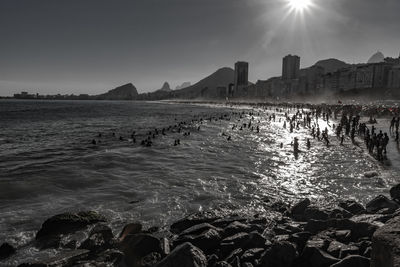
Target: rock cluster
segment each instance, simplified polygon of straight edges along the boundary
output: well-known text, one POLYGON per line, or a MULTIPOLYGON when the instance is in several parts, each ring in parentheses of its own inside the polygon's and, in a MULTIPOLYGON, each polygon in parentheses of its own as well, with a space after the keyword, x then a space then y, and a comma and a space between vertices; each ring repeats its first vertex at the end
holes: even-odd
MULTIPOLYGON (((36 262, 23 264, 20 266, 115 266, 138 267, 146 266, 167 267, 189 266, 198 267, 246 267, 259 266, 274 267, 297 266, 301 267, 388 266, 400 266, 400 211, 398 202, 400 194, 400 184, 390 190, 392 199, 382 196, 378 196, 364 206, 352 200, 339 202, 336 207, 322 208, 315 205, 308 199, 304 199, 292 206, 279 202, 269 204, 271 211, 267 216, 258 215, 245 217, 235 215, 219 216, 212 212, 192 214, 172 224, 167 231, 162 231, 155 227, 145 230, 140 223, 132 223, 125 226, 118 237, 114 236, 111 230, 104 222, 104 218, 95 212, 82 212, 75 214, 70 213, 57 215, 45 221, 36 236, 36 246, 41 249, 46 248, 59 248, 58 256, 52 258, 40 259, 36 262)), ((0 248, 0 256, 4 258, 15 253, 15 249, 8 244, 3 244, 0 248)))

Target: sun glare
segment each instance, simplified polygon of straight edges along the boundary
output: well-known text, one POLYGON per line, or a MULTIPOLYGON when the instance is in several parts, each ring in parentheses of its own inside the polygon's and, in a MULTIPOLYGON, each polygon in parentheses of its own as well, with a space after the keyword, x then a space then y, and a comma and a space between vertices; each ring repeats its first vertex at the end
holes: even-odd
POLYGON ((301 12, 307 9, 311 6, 312 2, 311 0, 288 0, 288 3, 292 10, 299 11, 301 12))

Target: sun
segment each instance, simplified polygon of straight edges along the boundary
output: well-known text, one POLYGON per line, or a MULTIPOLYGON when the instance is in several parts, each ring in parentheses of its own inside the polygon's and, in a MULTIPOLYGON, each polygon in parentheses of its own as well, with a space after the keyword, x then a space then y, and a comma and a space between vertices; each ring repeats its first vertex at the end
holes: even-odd
POLYGON ((287 0, 288 2, 288 4, 292 10, 296 11, 301 12, 308 9, 312 4, 312 0, 287 0))

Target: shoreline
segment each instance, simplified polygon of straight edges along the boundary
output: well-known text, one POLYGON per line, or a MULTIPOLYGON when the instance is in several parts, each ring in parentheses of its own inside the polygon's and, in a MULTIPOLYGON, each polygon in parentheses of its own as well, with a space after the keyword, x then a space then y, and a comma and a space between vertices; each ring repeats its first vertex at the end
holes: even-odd
MULTIPOLYGON (((265 204, 268 208, 267 212, 246 217, 234 214, 220 214, 217 210, 213 210, 190 214, 179 220, 174 222, 165 229, 154 227, 143 229, 141 222, 131 222, 121 229, 119 235, 114 235, 107 225, 107 221, 103 215, 92 211, 58 214, 46 220, 36 234, 35 240, 28 245, 40 251, 55 249, 56 253, 50 256, 41 256, 30 262, 18 263, 18 266, 155 266, 161 267, 188 266, 311 266, 398 266, 388 264, 390 259, 382 255, 384 246, 388 255, 398 263, 400 256, 396 251, 399 238, 397 234, 393 235, 400 228, 400 184, 390 189, 391 199, 380 195, 371 200, 365 207, 351 199, 339 201, 335 207, 322 207, 308 199, 304 199, 296 203, 287 203, 266 199, 265 204)), ((17 262, 18 252, 21 248, 15 248, 5 242, 0 248, 0 264, 11 264, 17 262)))

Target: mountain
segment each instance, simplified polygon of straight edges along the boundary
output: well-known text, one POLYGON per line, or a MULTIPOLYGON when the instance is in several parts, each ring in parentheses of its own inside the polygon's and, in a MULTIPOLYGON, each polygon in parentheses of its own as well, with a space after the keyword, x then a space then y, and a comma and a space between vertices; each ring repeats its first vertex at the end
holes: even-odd
POLYGON ((182 98, 186 99, 201 98, 211 98, 220 97, 220 92, 218 91, 228 88, 230 84, 234 82, 234 70, 230 68, 225 67, 218 70, 212 74, 205 78, 201 80, 195 84, 183 89, 176 90, 171 93, 173 98, 182 98))
POLYGON ((169 84, 167 83, 169 82, 165 82, 162 87, 161 89, 157 90, 158 91, 163 91, 167 92, 172 91, 169 84))
POLYGON ((190 82, 183 82, 185 83, 181 83, 183 84, 179 86, 180 85, 176 86, 175 90, 183 89, 188 87, 192 85, 191 84, 190 82))
POLYGON ((345 68, 351 66, 345 62, 336 59, 330 58, 332 59, 321 60, 316 63, 315 62, 315 66, 319 66, 324 68, 325 72, 325 73, 329 73, 334 72, 340 69, 345 68))
POLYGON ((136 87, 131 83, 130 83, 123 85, 115 88, 115 89, 110 90, 106 93, 99 95, 95 96, 96 99, 101 100, 132 100, 137 99, 138 95, 138 93, 136 87))
POLYGON ((382 54, 384 53, 382 53, 378 51, 378 52, 371 56, 371 57, 368 61, 369 64, 375 63, 379 63, 384 62, 384 60, 385 56, 382 54))

